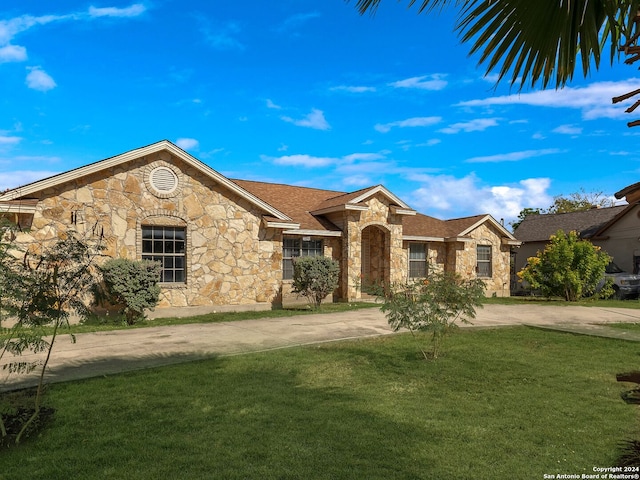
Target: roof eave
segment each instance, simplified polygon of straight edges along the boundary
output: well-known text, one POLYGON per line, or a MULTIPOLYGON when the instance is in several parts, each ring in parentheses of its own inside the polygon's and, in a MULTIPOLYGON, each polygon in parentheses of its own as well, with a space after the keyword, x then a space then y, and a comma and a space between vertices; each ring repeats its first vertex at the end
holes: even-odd
POLYGON ((413 235, 403 235, 402 240, 404 241, 408 241, 431 242, 444 242, 446 238, 442 237, 425 236, 413 235))
POLYGON ((366 211, 370 208, 365 205, 342 204, 335 206, 309 212, 312 215, 325 215, 329 213, 333 213, 345 211, 366 211))
POLYGON ((333 237, 342 237, 342 232, 340 231, 310 230, 312 229, 298 229, 296 230, 287 230, 283 231, 283 234, 292 235, 303 235, 312 236, 333 237))

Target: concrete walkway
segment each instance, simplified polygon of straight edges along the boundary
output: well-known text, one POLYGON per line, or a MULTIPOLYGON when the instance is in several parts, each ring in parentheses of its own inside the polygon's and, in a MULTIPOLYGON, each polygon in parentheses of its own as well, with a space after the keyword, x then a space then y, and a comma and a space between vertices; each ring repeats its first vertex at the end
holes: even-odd
MULTIPOLYGON (((58 382, 100 376, 200 359, 349 339, 373 337, 392 333, 382 312, 377 307, 341 313, 319 314, 220 323, 141 328, 103 332, 78 334, 74 344, 69 335, 62 335, 57 338, 45 377, 47 383, 58 382)), ((618 330, 604 327, 599 324, 626 322, 631 323, 640 322, 640 310, 571 306, 521 305, 516 306, 488 305, 479 310, 470 328, 528 325, 562 330, 576 333, 597 334, 640 341, 640 335, 625 334, 618 330)), ((0 391, 36 385, 38 378, 37 372, 27 375, 10 375, 0 369, 0 391)), ((22 361, 42 360, 42 355, 22 355, 22 361)), ((12 360, 6 356, 0 362, 0 367, 12 360)))

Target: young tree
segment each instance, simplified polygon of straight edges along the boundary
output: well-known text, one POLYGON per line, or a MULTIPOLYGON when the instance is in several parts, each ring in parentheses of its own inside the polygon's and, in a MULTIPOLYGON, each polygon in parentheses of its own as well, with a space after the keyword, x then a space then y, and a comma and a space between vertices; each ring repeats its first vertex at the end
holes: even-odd
MULTIPOLYGON (((14 283, 9 290, 2 291, 3 307, 9 310, 15 318, 15 323, 9 334, 0 341, 0 359, 7 353, 15 355, 16 360, 8 363, 3 367, 11 372, 27 373, 39 366, 41 368, 35 397, 33 413, 23 426, 16 438, 17 444, 24 433, 37 418, 40 412, 44 381, 44 376, 58 333, 63 326, 68 326, 70 314, 74 312, 83 318, 89 314, 87 293, 99 277, 99 273, 95 268, 95 262, 102 249, 100 241, 93 243, 80 239, 73 233, 68 233, 66 237, 60 239, 50 246, 44 246, 40 252, 26 251, 20 260, 7 261, 3 266, 10 275, 14 283), (28 351, 34 353, 45 352, 45 358, 40 363, 20 361, 20 355, 28 351)), ((3 435, 7 435, 1 417, 0 425, 3 435)))
MULTIPOLYGON (((394 332, 404 328, 409 330, 413 337, 418 341, 417 333, 422 332, 431 334, 432 348, 431 357, 435 359, 439 356, 445 337, 458 327, 457 322, 470 323, 469 319, 475 318, 477 307, 481 307, 481 300, 484 296, 485 283, 480 279, 465 280, 456 274, 445 272, 433 272, 427 279, 391 287, 386 294, 382 310, 386 314, 388 322, 394 332)), ((425 359, 430 359, 424 348, 419 347, 425 359)))
POLYGON ((604 276, 605 268, 611 260, 610 256, 587 240, 580 239, 575 231, 566 234, 560 229, 556 234, 550 237, 550 241, 542 252, 538 252, 537 256, 529 258, 527 266, 518 272, 518 276, 529 283, 533 289, 540 289, 546 297, 559 296, 568 301, 576 301, 587 295, 595 293, 598 284, 604 276))
POLYGON ((293 293, 297 293, 307 298, 314 308, 319 308, 323 299, 337 288, 339 279, 339 264, 334 260, 328 257, 320 256, 312 256, 308 257, 300 257, 296 259, 293 265, 294 270, 293 277, 293 293))
POLYGON ((145 309, 153 309, 158 303, 161 289, 158 285, 161 268, 161 263, 145 260, 137 261, 121 258, 107 260, 100 268, 104 281, 104 295, 109 302, 114 305, 122 305, 122 311, 128 325, 132 325, 137 321, 145 318, 145 309))

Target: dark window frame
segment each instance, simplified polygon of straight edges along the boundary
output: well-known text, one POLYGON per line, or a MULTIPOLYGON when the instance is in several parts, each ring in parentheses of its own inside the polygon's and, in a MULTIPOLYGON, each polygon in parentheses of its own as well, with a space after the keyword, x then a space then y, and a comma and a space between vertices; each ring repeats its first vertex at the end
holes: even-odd
POLYGON ((408 278, 412 279, 421 278, 426 278, 428 271, 427 258, 428 248, 426 243, 409 243, 408 254, 408 278), (423 251, 417 251, 421 249, 423 251))
POLYGON ((182 284, 186 284, 186 227, 147 225, 142 225, 142 260, 161 261, 162 269, 160 275, 160 283, 182 284))
POLYGON ((493 261, 492 246, 490 245, 477 245, 476 251, 477 255, 476 270, 478 277, 487 278, 492 278, 492 259, 493 261))
POLYGON ((283 280, 289 280, 293 279, 293 262, 295 258, 307 256, 320 256, 324 255, 324 243, 322 239, 310 239, 306 240, 301 237, 285 237, 283 240, 283 262, 282 264, 283 280))

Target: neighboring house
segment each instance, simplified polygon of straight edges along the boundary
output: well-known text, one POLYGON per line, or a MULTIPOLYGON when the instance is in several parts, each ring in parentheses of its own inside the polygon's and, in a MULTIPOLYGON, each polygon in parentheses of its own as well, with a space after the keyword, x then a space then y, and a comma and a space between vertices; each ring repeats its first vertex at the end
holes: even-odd
POLYGON ((534 256, 546 246, 550 236, 559 230, 577 232, 581 238, 589 240, 612 256, 615 263, 625 271, 632 273, 640 273, 640 183, 635 183, 616 193, 616 198, 626 200, 629 204, 604 208, 595 208, 586 211, 558 214, 528 215, 513 233, 522 244, 515 252, 515 271, 521 270, 526 264, 528 258, 534 256))
POLYGON ((486 281, 488 295, 508 296, 510 248, 519 243, 503 226, 488 215, 444 221, 419 214, 391 192, 380 185, 349 193, 227 178, 168 141, 163 141, 14 189, 0 195, 0 210, 23 228, 16 241, 24 245, 47 243, 70 229, 86 235, 99 233, 104 238, 107 256, 135 259, 154 259, 162 261, 160 307, 183 307, 181 312, 187 315, 188 307, 198 307, 202 310, 243 309, 267 309, 295 299, 291 291, 294 258, 307 255, 325 255, 339 261, 342 278, 333 300, 348 301, 364 298, 363 286, 401 282, 426 276, 428 268, 439 268, 471 278, 479 277, 486 281))

